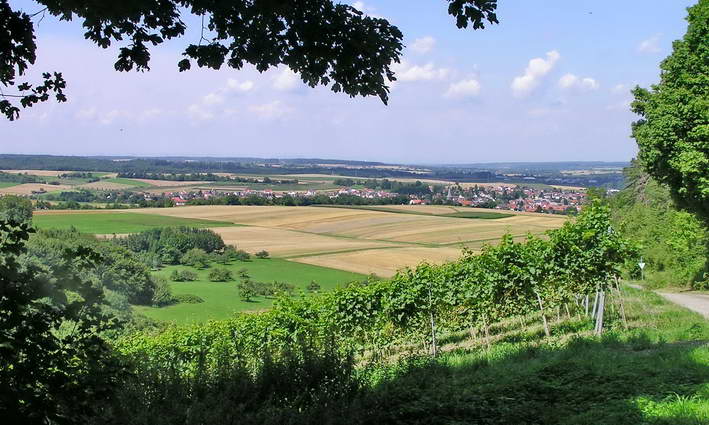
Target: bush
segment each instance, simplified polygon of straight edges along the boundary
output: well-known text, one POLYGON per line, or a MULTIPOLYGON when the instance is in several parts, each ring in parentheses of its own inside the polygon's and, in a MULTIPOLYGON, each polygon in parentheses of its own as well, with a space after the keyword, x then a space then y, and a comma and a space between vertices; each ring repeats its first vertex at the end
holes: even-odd
POLYGON ((200 297, 196 295, 192 294, 180 294, 175 296, 175 299, 177 303, 191 304, 196 304, 204 302, 204 300, 200 297))
POLYGON ((215 282, 224 282, 233 280, 233 276, 232 271, 226 268, 218 267, 211 270, 208 275, 208 280, 215 282))
POLYGON ((186 265, 200 268, 204 268, 208 267, 209 263, 209 256, 203 249, 197 248, 192 248, 184 254, 180 260, 182 264, 186 265))
POLYGON ((263 250, 256 253, 255 252, 255 257, 256 257, 260 259, 265 259, 269 258, 270 254, 265 250, 263 250))
POLYGON ((234 259, 238 260, 239 261, 249 261, 251 257, 251 255, 247 252, 243 250, 236 250, 234 254, 234 259))
POLYGON ((321 288, 321 287, 318 283, 313 280, 307 285, 306 289, 310 292, 316 292, 320 290, 321 288))
POLYGON ((245 279, 238 283, 237 287, 241 300, 249 302, 254 296, 258 295, 256 290, 257 284, 249 279, 245 279))
POLYGON ((152 279, 155 287, 152 299, 152 305, 159 307, 175 304, 177 302, 176 298, 172 295, 171 289, 167 282, 165 278, 158 276, 153 276, 152 279))
POLYGON ((198 277, 197 273, 189 269, 185 269, 179 270, 176 269, 171 272, 170 279, 176 282, 197 281, 198 277))

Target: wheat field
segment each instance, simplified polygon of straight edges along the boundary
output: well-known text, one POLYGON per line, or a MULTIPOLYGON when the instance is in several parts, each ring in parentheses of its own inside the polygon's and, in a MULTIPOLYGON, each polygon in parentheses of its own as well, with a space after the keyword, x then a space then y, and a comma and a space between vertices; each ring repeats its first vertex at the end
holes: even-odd
POLYGON ((228 243, 251 252, 266 249, 274 256, 299 262, 361 273, 373 273, 385 277, 393 275, 400 268, 415 265, 423 261, 438 263, 453 260, 459 256, 463 247, 475 251, 488 243, 496 243, 505 232, 521 239, 528 233, 539 234, 562 225, 567 217, 522 213, 498 219, 477 219, 446 217, 441 215, 475 209, 440 206, 386 206, 404 211, 413 211, 429 215, 410 214, 341 208, 261 206, 188 206, 175 208, 130 210, 134 212, 184 218, 221 221, 244 225, 237 227, 214 228, 228 243))

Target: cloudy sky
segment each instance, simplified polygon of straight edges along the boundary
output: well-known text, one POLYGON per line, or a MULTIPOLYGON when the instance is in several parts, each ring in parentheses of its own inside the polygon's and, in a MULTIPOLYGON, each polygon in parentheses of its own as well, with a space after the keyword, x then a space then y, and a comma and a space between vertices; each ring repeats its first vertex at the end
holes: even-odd
MULTIPOLYGON (((629 134, 634 115, 629 110, 630 88, 637 84, 646 86, 658 80, 658 63, 671 52, 671 42, 685 34, 687 0, 553 0, 535 1, 501 0, 498 12, 500 24, 477 31, 456 29, 445 0, 370 0, 349 3, 369 14, 387 18, 404 32, 406 47, 388 107, 375 98, 350 98, 323 88, 309 89, 288 69, 275 69, 262 74, 253 69, 193 70, 179 74, 176 64, 185 45, 200 38, 193 28, 184 39, 154 49, 150 73, 119 73, 113 70, 116 50, 103 50, 83 39, 80 23, 61 23, 47 17, 39 24, 37 71, 61 70, 67 80, 69 102, 62 104, 47 103, 22 112, 19 122, 0 121, 0 152, 93 155, 173 155, 288 157, 321 157, 415 163, 461 163, 503 161, 630 160, 637 150, 629 134)), ((30 0, 9 0, 12 6, 33 13, 41 8, 30 0)))

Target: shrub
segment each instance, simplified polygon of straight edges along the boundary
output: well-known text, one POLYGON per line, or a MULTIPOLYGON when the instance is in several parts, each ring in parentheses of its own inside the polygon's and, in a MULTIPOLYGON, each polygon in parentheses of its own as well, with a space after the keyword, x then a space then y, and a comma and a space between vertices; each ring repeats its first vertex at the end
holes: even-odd
POLYGON ((211 270, 208 275, 208 280, 215 282, 224 282, 233 280, 233 276, 232 271, 226 268, 218 267, 211 270))
POLYGON ((239 261, 249 261, 251 257, 251 255, 247 252, 243 250, 236 250, 234 254, 234 259, 238 260, 239 261))
POLYGON ((256 257, 260 259, 265 259, 269 258, 270 254, 265 250, 263 250, 256 253, 255 252, 255 257, 256 257))
POLYGON ((200 297, 196 295, 192 294, 180 294, 175 296, 175 299, 177 303, 191 304, 196 304, 204 302, 204 300, 200 297))
POLYGON ((170 279, 176 282, 197 281, 198 277, 197 273, 189 269, 185 269, 179 270, 176 269, 171 272, 170 279))
POLYGON ((202 249, 198 248, 192 248, 183 255, 181 259, 181 263, 185 265, 201 268, 206 268, 209 264, 209 257, 207 253, 202 249))
POLYGON ((316 292, 320 290, 321 288, 321 287, 318 283, 313 280, 307 285, 306 289, 310 292, 316 292))
POLYGON ((256 283, 249 279, 245 279, 238 283, 237 287, 241 300, 249 302, 254 296, 258 295, 256 291, 256 283))
POLYGON ((158 276, 153 276, 152 279, 155 287, 152 299, 152 305, 160 307, 165 306, 173 304, 177 302, 176 298, 172 295, 171 289, 167 282, 165 278, 158 276))

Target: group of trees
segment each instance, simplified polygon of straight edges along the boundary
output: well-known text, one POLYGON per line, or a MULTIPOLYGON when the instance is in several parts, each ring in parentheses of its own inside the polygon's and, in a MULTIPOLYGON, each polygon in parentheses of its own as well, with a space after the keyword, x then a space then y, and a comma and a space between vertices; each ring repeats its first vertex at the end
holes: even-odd
POLYGON ((113 238, 114 243, 140 254, 156 267, 160 267, 163 264, 180 264, 183 258, 189 253, 186 259, 191 261, 192 256, 202 265, 200 253, 208 254, 216 252, 222 252, 226 247, 222 238, 214 232, 208 229, 201 229, 186 227, 167 227, 147 230, 139 233, 131 234, 122 238, 113 238))

